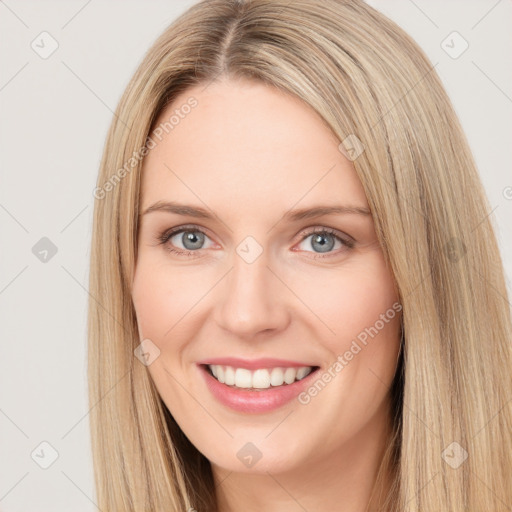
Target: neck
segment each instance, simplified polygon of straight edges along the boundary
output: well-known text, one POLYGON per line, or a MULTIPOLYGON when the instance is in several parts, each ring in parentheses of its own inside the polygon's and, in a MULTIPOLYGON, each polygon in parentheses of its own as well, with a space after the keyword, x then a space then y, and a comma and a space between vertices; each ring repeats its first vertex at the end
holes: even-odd
POLYGON ((352 439, 327 456, 309 457, 302 466, 289 471, 274 474, 270 472, 260 473, 232 473, 212 464, 212 468, 217 490, 218 512, 232 512, 242 510, 248 512, 264 510, 268 512, 304 510, 342 510, 346 512, 364 512, 372 510, 383 510, 384 500, 392 484, 393 476, 385 450, 390 447, 392 430, 389 418, 389 403, 384 403, 380 412, 352 439))

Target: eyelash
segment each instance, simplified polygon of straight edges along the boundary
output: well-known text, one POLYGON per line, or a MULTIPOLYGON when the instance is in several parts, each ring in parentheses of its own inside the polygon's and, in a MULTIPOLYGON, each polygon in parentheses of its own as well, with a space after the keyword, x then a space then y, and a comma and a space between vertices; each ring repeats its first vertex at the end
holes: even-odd
MULTIPOLYGON (((345 249, 352 249, 354 246, 354 241, 346 236, 346 238, 342 237, 338 231, 331 228, 322 227, 318 227, 311 230, 305 230, 300 234, 302 237, 299 243, 303 242, 307 238, 312 235, 319 234, 327 234, 332 235, 341 242, 345 249)), ((207 236, 208 236, 200 227, 193 225, 189 225, 171 229, 164 232, 158 236, 158 243, 165 246, 171 238, 177 234, 185 232, 199 232, 207 236)), ((168 246, 166 248, 169 252, 183 256, 191 256, 195 257, 197 253, 201 251, 201 249, 193 251, 184 251, 168 246)), ((323 254, 319 253, 315 253, 314 259, 331 257, 339 253, 341 249, 336 252, 331 252, 323 254)))

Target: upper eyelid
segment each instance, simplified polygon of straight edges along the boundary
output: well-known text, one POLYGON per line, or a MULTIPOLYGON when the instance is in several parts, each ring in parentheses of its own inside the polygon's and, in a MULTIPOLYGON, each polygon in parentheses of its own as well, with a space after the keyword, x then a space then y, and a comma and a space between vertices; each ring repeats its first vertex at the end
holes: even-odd
POLYGON ((199 226, 191 225, 185 225, 173 228, 163 231, 160 237, 170 238, 170 237, 185 231, 197 231, 209 236, 206 229, 199 226))

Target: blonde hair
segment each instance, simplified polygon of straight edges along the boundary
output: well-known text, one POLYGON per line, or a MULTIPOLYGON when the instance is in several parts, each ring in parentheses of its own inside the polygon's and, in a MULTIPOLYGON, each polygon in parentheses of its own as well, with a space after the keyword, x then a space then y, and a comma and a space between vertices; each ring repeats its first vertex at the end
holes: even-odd
POLYGON ((353 164, 364 187, 382 249, 396 280, 403 309, 403 360, 392 390, 395 417, 390 451, 382 462, 394 473, 385 511, 500 510, 512 505, 512 478, 511 323, 500 253, 488 214, 490 210, 470 150, 454 110, 431 63, 414 41, 397 25, 360 0, 205 0, 189 8, 156 40, 124 92, 108 134, 98 180, 91 251, 88 360, 91 434, 98 507, 110 511, 216 511, 215 487, 209 462, 185 437, 162 402, 145 367, 133 355, 140 342, 130 291, 137 255, 138 209, 142 163, 155 122, 166 106, 193 84, 207 84, 222 77, 255 79, 297 96, 316 110, 340 141, 356 136, 365 147, 353 164), (461 459, 468 456, 457 468, 450 459, 461 459))

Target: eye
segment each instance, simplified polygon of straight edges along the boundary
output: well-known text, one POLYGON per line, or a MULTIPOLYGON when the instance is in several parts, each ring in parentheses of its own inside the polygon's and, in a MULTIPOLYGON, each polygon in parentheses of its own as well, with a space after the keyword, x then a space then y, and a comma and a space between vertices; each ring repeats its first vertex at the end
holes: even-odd
MULTIPOLYGON (((355 242, 351 237, 331 228, 317 227, 312 230, 301 232, 302 238, 298 249, 307 252, 311 252, 309 249, 316 253, 312 258, 323 258, 333 256, 353 247, 355 242)), ((191 225, 189 226, 183 226, 166 231, 158 236, 158 242, 166 247, 169 252, 183 256, 198 256, 201 249, 207 249, 212 246, 204 246, 206 239, 211 241, 204 231, 197 226, 191 225)))
MULTIPOLYGON (((313 252, 318 252, 313 258, 321 258, 328 257, 333 255, 333 249, 341 249, 341 251, 349 249, 354 247, 354 240, 347 236, 344 236, 336 230, 330 228, 320 227, 305 233, 300 233, 303 237, 301 243, 304 246, 299 250, 304 250, 308 252, 308 247, 313 249, 313 252)), ((334 251, 334 255, 340 252, 340 251, 334 251)))
POLYGON ((205 239, 209 239, 205 233, 197 227, 193 226, 183 226, 165 232, 158 237, 159 242, 165 245, 170 252, 181 255, 190 256, 202 249, 208 248, 203 246, 205 239))

